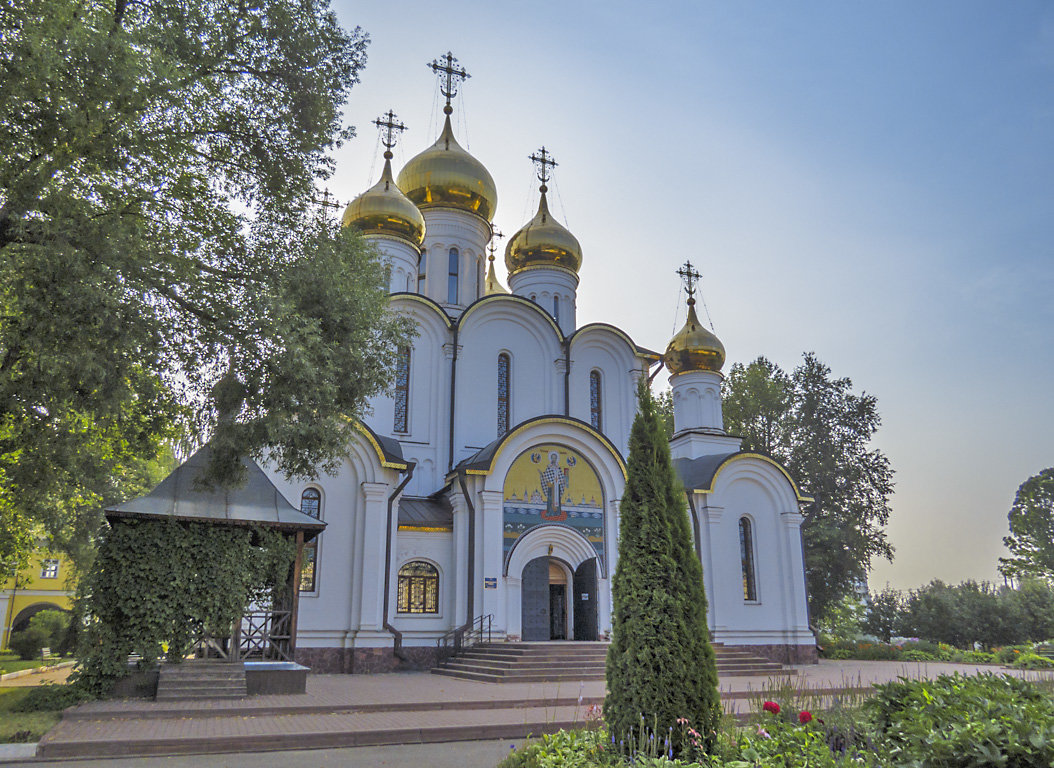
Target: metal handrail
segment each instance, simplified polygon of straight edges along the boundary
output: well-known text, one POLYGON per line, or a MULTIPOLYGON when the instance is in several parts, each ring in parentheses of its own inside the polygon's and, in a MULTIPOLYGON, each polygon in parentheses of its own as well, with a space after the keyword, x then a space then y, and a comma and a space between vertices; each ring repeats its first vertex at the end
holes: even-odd
POLYGON ((483 642, 491 642, 492 632, 493 614, 485 614, 475 618, 461 626, 449 631, 437 639, 437 650, 440 663, 460 654, 483 642))

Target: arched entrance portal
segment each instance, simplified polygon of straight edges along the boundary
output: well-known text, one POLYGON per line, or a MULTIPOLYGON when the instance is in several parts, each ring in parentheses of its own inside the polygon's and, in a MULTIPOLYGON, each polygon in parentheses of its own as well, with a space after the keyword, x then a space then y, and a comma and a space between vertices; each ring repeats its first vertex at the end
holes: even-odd
POLYGON ((572 640, 596 640, 598 636, 597 623, 597 561, 595 557, 584 561, 573 571, 568 564, 554 557, 544 556, 532 559, 523 567, 521 594, 521 628, 523 641, 572 640))

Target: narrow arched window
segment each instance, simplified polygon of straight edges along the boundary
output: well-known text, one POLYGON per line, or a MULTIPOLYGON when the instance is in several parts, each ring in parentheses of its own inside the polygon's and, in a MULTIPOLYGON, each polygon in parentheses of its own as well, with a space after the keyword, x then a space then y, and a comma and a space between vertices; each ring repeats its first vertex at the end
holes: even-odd
POLYGON ((503 437, 509 430, 510 390, 510 367, 511 363, 510 356, 502 352, 498 357, 498 379, 497 402, 497 437, 503 437))
POLYGON ((482 258, 477 259, 477 264, 475 272, 475 294, 474 298, 479 299, 482 294, 483 266, 483 262, 482 258))
MULTIPOLYGON (((300 578, 300 592, 315 592, 317 588, 318 564, 318 535, 310 541, 304 544, 302 552, 300 578)), ((321 492, 315 488, 307 488, 302 492, 300 511, 305 514, 317 519, 321 519, 321 492)))
POLYGON ((427 251, 422 250, 419 260, 419 266, 417 282, 417 293, 424 293, 426 277, 426 273, 427 251))
POLYGON ((397 608, 398 613, 423 614, 438 614, 439 574, 435 566, 425 561, 412 561, 399 568, 398 575, 397 608))
POLYGON ((449 250, 448 265, 448 289, 447 302, 450 304, 458 304, 458 282, 459 260, 459 253, 457 248, 452 248, 449 250))
POLYGON ((751 523, 748 518, 744 517, 739 520, 739 532, 740 538, 744 601, 757 601, 754 559, 754 549, 751 523))
POLYGON ((553 316, 558 325, 560 321, 560 303, 558 295, 553 295, 553 316))
POLYGON ((408 424, 409 387, 410 373, 410 347, 404 347, 399 351, 396 366, 395 396, 394 411, 394 423, 393 428, 395 432, 408 432, 408 424))
POLYGON ((590 396, 590 423, 597 431, 602 431, 602 389, 601 376, 599 371, 593 370, 590 374, 589 378, 590 396))

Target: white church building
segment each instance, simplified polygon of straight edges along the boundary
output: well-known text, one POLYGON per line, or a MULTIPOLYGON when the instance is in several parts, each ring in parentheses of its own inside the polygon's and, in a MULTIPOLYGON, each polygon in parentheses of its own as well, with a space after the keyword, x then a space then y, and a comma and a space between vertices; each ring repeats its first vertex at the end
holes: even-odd
POLYGON ((488 169, 459 145, 452 130, 450 100, 463 73, 449 54, 437 69, 447 98, 445 123, 437 140, 393 174, 394 114, 379 122, 387 149, 381 179, 347 206, 342 223, 359 229, 390 264, 391 308, 415 321, 418 335, 400 357, 393 395, 378 397, 338 471, 299 483, 269 469, 271 480, 291 502, 328 525, 306 553, 298 622, 296 658, 318 672, 369 672, 432 666, 441 636, 479 617, 488 617, 495 641, 606 640, 612 629, 611 584, 618 554, 619 505, 626 478, 626 455, 639 378, 667 370, 673 394, 675 431, 670 443, 676 469, 685 485, 695 548, 703 567, 712 639, 786 663, 815 661, 815 638, 809 630, 800 531, 803 494, 785 469, 769 457, 740 450, 740 441, 723 430, 720 390, 725 353, 720 341, 700 324, 690 295, 687 323, 661 355, 640 346, 614 324, 577 324, 576 301, 584 248, 549 212, 545 185, 552 162, 545 150, 534 156, 542 182, 537 214, 506 243, 507 290, 497 278, 490 246, 498 191, 488 169))

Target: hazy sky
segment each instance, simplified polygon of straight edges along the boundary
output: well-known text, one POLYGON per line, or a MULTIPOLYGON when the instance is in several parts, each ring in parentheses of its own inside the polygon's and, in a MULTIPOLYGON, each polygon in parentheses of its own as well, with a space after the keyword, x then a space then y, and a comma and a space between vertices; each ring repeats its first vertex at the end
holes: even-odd
POLYGON ((346 117, 360 135, 340 152, 331 190, 345 203, 376 180, 381 162, 372 120, 391 107, 410 127, 396 151, 397 168, 436 139, 441 106, 427 62, 451 49, 472 74, 455 109, 457 137, 488 167, 498 185, 497 227, 509 236, 534 213, 538 191, 527 156, 543 143, 558 159, 552 207, 580 240, 585 255, 578 295, 578 322, 606 321, 622 327, 640 344, 661 351, 684 317, 675 270, 687 257, 702 271, 705 304, 732 363, 764 355, 789 370, 807 349, 878 400, 884 423, 875 440, 897 471, 889 535, 897 551, 894 563, 876 562, 870 583, 908 588, 933 579, 993 578, 1016 486, 1054 461, 1054 4, 1047 2, 665 2, 336 2, 342 24, 363 27, 372 39, 361 83, 353 89, 346 117))

